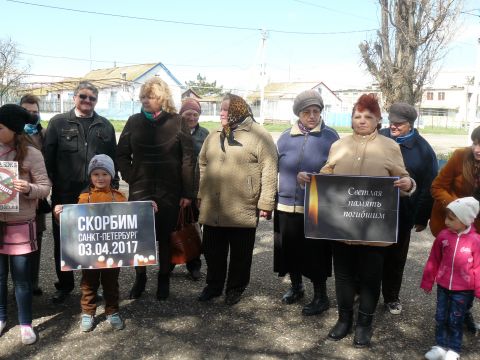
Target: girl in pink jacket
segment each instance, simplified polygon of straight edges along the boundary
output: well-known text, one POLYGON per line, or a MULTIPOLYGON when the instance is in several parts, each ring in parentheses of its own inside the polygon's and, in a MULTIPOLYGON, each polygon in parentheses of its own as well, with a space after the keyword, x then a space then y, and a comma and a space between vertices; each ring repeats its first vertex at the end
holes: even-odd
POLYGON ((433 283, 437 282, 437 291, 436 328, 435 332, 436 344, 425 354, 425 358, 431 360, 445 360, 459 359, 460 355, 463 332, 463 323, 468 304, 472 302, 474 296, 480 299, 480 236, 472 225, 479 211, 479 203, 474 197, 466 197, 455 200, 447 206, 445 222, 446 228, 439 233, 434 242, 423 273, 421 288, 428 293, 432 290, 433 283))

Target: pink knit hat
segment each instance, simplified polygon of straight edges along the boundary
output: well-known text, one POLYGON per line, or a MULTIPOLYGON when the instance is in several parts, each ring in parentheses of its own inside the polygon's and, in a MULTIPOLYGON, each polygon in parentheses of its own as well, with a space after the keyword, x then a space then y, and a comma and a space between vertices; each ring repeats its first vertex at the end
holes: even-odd
POLYGON ((192 98, 186 98, 182 101, 182 105, 179 112, 180 115, 184 113, 185 111, 190 110, 196 111, 199 114, 201 114, 201 108, 200 104, 196 99, 192 98))

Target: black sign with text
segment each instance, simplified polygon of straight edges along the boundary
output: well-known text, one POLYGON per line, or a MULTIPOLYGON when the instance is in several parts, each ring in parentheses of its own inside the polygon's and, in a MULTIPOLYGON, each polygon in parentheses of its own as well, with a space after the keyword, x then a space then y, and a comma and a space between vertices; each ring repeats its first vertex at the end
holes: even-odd
POLYGON ((339 176, 335 175, 320 175, 311 175, 311 182, 307 184, 305 198, 305 237, 334 240, 346 240, 391 243, 397 243, 399 189, 392 184, 398 177, 339 176))
POLYGON ((154 210, 150 201, 140 201, 136 202, 96 203, 69 205, 64 205, 60 218, 61 266, 62 271, 86 269, 122 267, 140 266, 157 264, 157 247, 155 235, 154 216, 154 210))

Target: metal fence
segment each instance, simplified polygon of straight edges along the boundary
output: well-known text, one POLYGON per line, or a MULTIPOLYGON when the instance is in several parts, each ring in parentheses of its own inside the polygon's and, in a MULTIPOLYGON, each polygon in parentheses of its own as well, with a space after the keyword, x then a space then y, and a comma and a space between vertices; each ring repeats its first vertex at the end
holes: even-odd
MULTIPOLYGON (((133 114, 140 112, 141 108, 141 102, 137 100, 135 101, 111 101, 106 104, 99 103, 96 107, 96 112, 107 118, 117 120, 126 120, 133 114)), ((445 113, 428 113, 421 110, 418 122, 419 127, 427 126, 432 127, 455 128, 462 128, 466 127, 466 122, 455 121, 451 114, 445 113)), ((62 104, 59 99, 51 100, 42 100, 40 102, 40 112, 45 113, 54 114, 68 111, 74 107, 74 102, 72 99, 64 100, 62 104)), ((349 127, 351 124, 351 113, 342 113, 325 110, 322 115, 327 125, 338 127, 349 127)), ((220 117, 220 111, 221 101, 216 102, 201 102, 202 116, 216 117, 220 117)), ((19 103, 20 99, 18 96, 4 96, 2 99, 3 104, 10 103, 19 103)), ((260 119, 260 105, 250 105, 255 118, 260 119)), ((385 126, 388 122, 388 114, 382 114, 383 122, 385 126)), ((269 119, 268 123, 284 123, 285 121, 269 119)), ((292 120, 295 120, 292 114, 292 120)))

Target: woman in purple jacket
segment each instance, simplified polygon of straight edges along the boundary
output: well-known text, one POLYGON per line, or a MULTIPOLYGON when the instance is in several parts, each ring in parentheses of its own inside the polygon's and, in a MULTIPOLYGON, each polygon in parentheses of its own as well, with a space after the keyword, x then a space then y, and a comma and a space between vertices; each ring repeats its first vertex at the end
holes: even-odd
POLYGON ((325 164, 332 143, 339 139, 338 134, 331 128, 325 125, 320 116, 324 106, 322 98, 317 90, 308 90, 299 94, 296 98, 293 105, 293 113, 299 117, 298 121, 281 135, 277 143, 279 158, 279 182, 278 201, 275 219, 274 271, 281 276, 290 275, 291 286, 281 300, 287 304, 295 303, 304 296, 304 288, 302 280, 302 275, 307 277, 313 282, 314 292, 313 300, 303 308, 302 313, 307 316, 322 313, 330 307, 326 289, 326 280, 331 274, 332 255, 329 242, 317 239, 306 239, 304 233, 304 190, 300 188, 296 178, 298 172, 303 171, 311 173, 317 171, 325 164))

